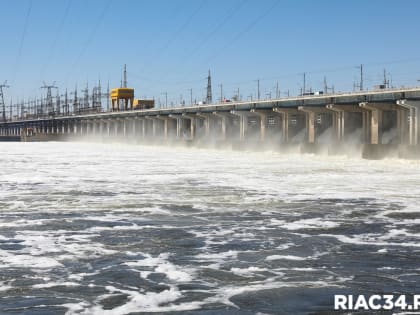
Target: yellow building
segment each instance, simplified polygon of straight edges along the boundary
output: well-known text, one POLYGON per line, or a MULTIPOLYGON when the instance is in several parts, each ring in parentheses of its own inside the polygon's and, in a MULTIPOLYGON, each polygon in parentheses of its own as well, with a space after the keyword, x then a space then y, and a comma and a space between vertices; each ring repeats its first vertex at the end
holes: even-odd
POLYGON ((134 93, 134 89, 132 88, 116 88, 111 90, 111 95, 112 111, 116 111, 133 109, 134 93))

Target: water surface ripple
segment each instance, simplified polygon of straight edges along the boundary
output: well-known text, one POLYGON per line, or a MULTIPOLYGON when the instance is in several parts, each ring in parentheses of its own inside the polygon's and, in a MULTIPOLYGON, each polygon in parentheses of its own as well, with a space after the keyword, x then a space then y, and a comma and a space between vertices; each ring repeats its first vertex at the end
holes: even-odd
POLYGON ((420 208, 420 162, 397 160, 369 161, 344 157, 323 157, 308 155, 283 155, 276 153, 254 153, 87 143, 2 143, 0 153, 0 314, 203 314, 332 314, 334 294, 420 294, 420 208))

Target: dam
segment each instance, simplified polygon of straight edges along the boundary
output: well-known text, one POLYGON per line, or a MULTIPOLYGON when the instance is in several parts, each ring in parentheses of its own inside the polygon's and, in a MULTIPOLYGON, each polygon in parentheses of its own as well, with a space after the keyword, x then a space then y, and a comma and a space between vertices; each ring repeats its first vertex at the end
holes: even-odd
POLYGON ((164 144, 173 143, 186 143, 190 145, 231 147, 235 149, 250 148, 274 150, 284 150, 293 145, 298 146, 303 153, 318 153, 339 154, 346 151, 350 144, 361 150, 363 157, 373 159, 383 158, 392 152, 402 158, 419 158, 419 128, 420 88, 400 88, 357 92, 311 95, 264 100, 236 102, 226 101, 222 103, 164 108, 135 108, 131 102, 116 103, 109 111, 98 110, 94 112, 80 113, 66 113, 21 117, 0 123, 0 139, 4 141, 70 141, 85 137, 101 141, 130 140, 140 143, 164 144))

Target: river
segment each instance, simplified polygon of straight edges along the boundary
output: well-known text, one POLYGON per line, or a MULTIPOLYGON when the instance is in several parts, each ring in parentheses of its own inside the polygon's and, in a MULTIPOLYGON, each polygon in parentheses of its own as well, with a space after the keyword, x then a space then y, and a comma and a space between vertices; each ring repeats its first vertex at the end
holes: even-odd
POLYGON ((342 156, 333 157, 267 152, 259 153, 202 149, 90 143, 2 143, 0 147, 0 314, 7 314, 187 314, 332 314, 334 294, 420 294, 420 162, 394 159, 370 161, 342 156))

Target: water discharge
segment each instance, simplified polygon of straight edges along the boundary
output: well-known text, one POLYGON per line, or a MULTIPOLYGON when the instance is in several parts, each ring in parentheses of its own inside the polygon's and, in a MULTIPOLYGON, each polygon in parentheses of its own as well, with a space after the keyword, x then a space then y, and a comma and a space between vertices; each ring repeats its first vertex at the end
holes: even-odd
POLYGON ((268 152, 259 153, 128 145, 81 143, 3 143, 0 150, 0 314, 128 314, 132 313, 211 314, 331 314, 334 294, 370 294, 395 293, 412 295, 420 292, 420 210, 418 206, 420 199, 420 162, 392 159, 373 161, 336 156, 326 157, 268 152))

